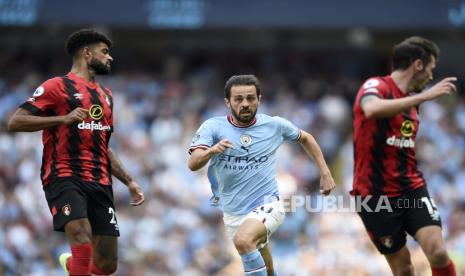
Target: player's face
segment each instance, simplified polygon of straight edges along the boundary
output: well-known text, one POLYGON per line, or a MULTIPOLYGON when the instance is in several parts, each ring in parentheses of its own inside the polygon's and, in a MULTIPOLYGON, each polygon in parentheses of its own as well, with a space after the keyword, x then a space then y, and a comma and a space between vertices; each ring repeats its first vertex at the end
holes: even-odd
POLYGON ((426 86, 429 82, 433 80, 433 74, 432 72, 436 65, 436 59, 432 55, 431 61, 413 76, 411 83, 412 83, 412 91, 418 93, 424 90, 426 86))
POLYGON ((249 124, 253 120, 255 116, 260 102, 260 98, 257 94, 256 89, 254 85, 238 85, 231 87, 231 94, 229 99, 225 99, 225 103, 230 109, 232 114, 237 121, 242 124, 249 124))
POLYGON ((89 63, 89 67, 98 75, 106 75, 110 73, 111 71, 111 63, 114 59, 110 56, 108 47, 105 43, 101 42, 95 46, 94 45, 91 49, 91 53, 92 55, 89 63))

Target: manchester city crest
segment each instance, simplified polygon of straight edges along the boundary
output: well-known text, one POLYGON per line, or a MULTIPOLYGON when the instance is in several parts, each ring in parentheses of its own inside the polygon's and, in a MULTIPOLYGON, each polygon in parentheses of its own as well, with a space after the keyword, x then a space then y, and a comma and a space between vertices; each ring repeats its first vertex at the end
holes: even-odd
POLYGON ((247 135, 241 135, 240 137, 240 141, 242 145, 247 146, 248 146, 252 143, 252 139, 251 136, 247 135))

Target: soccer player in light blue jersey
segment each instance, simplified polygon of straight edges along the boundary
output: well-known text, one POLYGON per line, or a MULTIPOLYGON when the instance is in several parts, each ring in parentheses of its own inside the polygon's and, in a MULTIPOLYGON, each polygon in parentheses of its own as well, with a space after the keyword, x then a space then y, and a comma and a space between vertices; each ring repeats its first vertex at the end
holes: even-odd
POLYGON ((222 208, 224 214, 223 218, 228 235, 232 240, 241 257, 246 275, 260 276, 265 275, 276 275, 273 269, 273 264, 268 242, 270 235, 275 232, 284 220, 285 212, 278 193, 276 175, 276 151, 284 141, 297 141, 317 164, 321 175, 320 184, 320 192, 327 196, 335 186, 334 181, 318 145, 312 135, 298 128, 287 120, 277 116, 273 117, 263 114, 256 114, 261 98, 260 83, 254 75, 237 75, 231 77, 225 84, 225 103, 231 112, 228 116, 214 117, 204 122, 195 134, 189 152, 191 156, 187 166, 193 171, 199 170, 209 162, 208 175, 213 194, 211 201, 222 208))

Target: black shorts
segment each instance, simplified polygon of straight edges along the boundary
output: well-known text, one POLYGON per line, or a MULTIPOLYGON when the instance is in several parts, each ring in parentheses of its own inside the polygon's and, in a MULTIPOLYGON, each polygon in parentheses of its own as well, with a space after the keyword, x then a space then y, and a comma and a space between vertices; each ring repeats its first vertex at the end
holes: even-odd
POLYGON ((370 237, 377 248, 383 254, 391 254, 396 252, 402 248, 406 242, 406 232, 413 237, 418 230, 423 227, 433 225, 437 225, 441 227, 441 219, 436 206, 433 200, 429 195, 425 185, 414 190, 408 192, 401 196, 387 199, 378 196, 374 196, 368 200, 369 209, 363 208, 363 203, 361 208, 358 212, 370 237))
POLYGON ((113 193, 111 184, 108 186, 90 182, 84 182, 74 178, 60 178, 55 181, 47 185, 44 189, 47 202, 53 217, 53 224, 54 230, 64 232, 65 225, 70 221, 82 218, 88 218, 94 235, 100 235, 119 236, 119 232, 113 200, 113 193))

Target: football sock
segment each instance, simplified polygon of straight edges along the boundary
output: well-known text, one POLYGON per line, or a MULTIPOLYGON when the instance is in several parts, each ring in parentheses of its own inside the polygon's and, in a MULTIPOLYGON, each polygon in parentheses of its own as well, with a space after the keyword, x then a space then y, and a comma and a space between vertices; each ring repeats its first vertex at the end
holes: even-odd
POLYGON ((456 272, 455 270, 454 263, 450 260, 448 265, 444 267, 432 267, 432 275, 435 276, 456 276, 456 272))
POLYGON ((248 276, 266 276, 267 274, 265 263, 261 255, 258 250, 259 249, 254 249, 256 250, 241 255, 242 262, 244 267, 245 275, 248 276))
POLYGON ((93 251, 92 245, 89 243, 85 243, 83 244, 77 244, 71 246, 72 257, 68 259, 67 264, 68 269, 70 275, 91 275, 91 263, 93 251))

